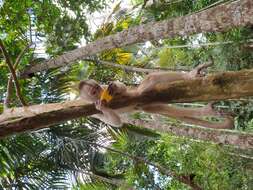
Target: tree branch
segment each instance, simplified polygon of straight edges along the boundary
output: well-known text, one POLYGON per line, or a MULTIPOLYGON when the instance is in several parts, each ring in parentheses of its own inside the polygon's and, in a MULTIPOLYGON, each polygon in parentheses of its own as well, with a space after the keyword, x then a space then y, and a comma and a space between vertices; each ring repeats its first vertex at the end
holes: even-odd
MULTIPOLYGON (((12 75, 11 75, 8 80, 7 87, 6 97, 4 101, 4 110, 9 108, 11 93, 12 93, 13 83, 12 79, 13 79, 12 75)), ((16 72, 16 70, 23 56, 30 46, 32 44, 30 44, 26 46, 25 47, 19 54, 14 64, 13 68, 16 72)))
MULTIPOLYGON (((175 103, 210 101, 215 101, 240 98, 253 96, 253 90, 252 86, 253 82, 253 69, 234 72, 223 72, 211 75, 204 78, 198 78, 193 80, 181 81, 170 83, 159 84, 152 90, 134 97, 114 97, 108 106, 115 109, 133 105, 145 105, 156 102, 175 103)), ((7 109, 0 117, 0 137, 3 137, 17 133, 25 132, 31 130, 37 130, 41 128, 45 128, 51 125, 62 123, 69 120, 100 113, 93 104, 88 104, 82 100, 76 100, 63 103, 59 103, 40 105, 35 105, 27 107, 7 109)), ((198 128, 193 130, 188 128, 185 128, 181 131, 169 126, 163 126, 163 130, 169 132, 175 130, 182 135, 189 133, 195 138, 212 141, 216 143, 227 144, 237 146, 243 149, 253 148, 253 134, 241 134, 233 133, 228 131, 224 132, 220 131, 216 132, 203 131, 198 128), (197 136, 203 132, 203 135, 197 136)), ((157 130, 159 130, 160 126, 157 126, 157 130)))
POLYGON ((16 94, 20 101, 23 106, 27 106, 27 105, 24 100, 22 96, 20 88, 16 74, 12 64, 12 62, 7 51, 6 50, 4 45, 1 39, 0 40, 0 48, 4 56, 10 72, 11 74, 10 78, 13 77, 15 87, 16 91, 16 94))
POLYGON ((105 50, 109 50, 115 48, 122 47, 137 43, 142 43, 149 40, 157 40, 167 38, 173 38, 179 36, 184 36, 198 33, 217 32, 223 32, 236 27, 241 27, 253 24, 253 4, 253 0, 237 0, 232 2, 219 5, 204 11, 172 19, 170 19, 158 22, 154 22, 140 25, 106 37, 95 41, 83 47, 67 52, 62 55, 36 65, 32 65, 27 68, 21 73, 21 77, 28 77, 33 73, 59 67, 76 63, 76 61, 101 52, 105 50))
POLYGON ((242 149, 253 148, 253 134, 244 133, 240 133, 233 131, 226 130, 208 129, 200 127, 180 126, 181 127, 171 125, 169 126, 164 124, 160 124, 156 122, 153 122, 140 120, 134 119, 136 120, 130 120, 129 118, 128 122, 131 124, 138 126, 142 126, 147 129, 156 130, 160 132, 172 134, 176 136, 179 136, 194 139, 208 141, 215 143, 227 145, 232 145, 242 149))
POLYGON ((189 69, 178 69, 162 68, 141 68, 127 65, 123 65, 111 62, 101 60, 91 59, 84 59, 84 61, 88 61, 92 62, 96 64, 100 64, 106 66, 118 68, 123 70, 126 71, 141 73, 145 73, 146 74, 154 72, 167 71, 189 71, 189 69))
POLYGON ((73 170, 72 168, 70 169, 76 172, 79 172, 94 178, 100 181, 102 181, 109 184, 119 187, 123 187, 128 189, 126 190, 136 190, 134 189, 127 184, 127 183, 120 179, 114 179, 113 177, 113 179, 105 177, 95 174, 91 172, 86 171, 79 169, 74 168, 73 170))

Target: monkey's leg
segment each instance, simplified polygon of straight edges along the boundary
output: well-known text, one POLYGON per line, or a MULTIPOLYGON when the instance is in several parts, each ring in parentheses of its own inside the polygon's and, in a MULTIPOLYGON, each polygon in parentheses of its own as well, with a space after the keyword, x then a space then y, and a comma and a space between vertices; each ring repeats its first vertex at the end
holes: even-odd
POLYGON ((216 111, 212 108, 212 104, 210 103, 207 105, 203 107, 199 108, 183 108, 160 103, 153 103, 151 104, 142 106, 142 108, 144 111, 151 112, 159 112, 161 115, 164 111, 165 113, 165 114, 169 112, 171 115, 176 116, 188 116, 197 118, 199 117, 210 116, 214 116, 219 117, 223 116, 220 112, 216 111))
POLYGON ((163 84, 172 82, 176 81, 185 80, 189 79, 190 77, 189 73, 177 72, 155 72, 146 76, 144 79, 137 88, 137 92, 140 94, 144 93, 145 92, 149 91, 155 88, 155 86, 159 84, 163 84))
POLYGON ((178 119, 187 123, 198 125, 209 128, 215 128, 219 129, 226 128, 233 128, 233 121, 232 117, 228 116, 223 117, 220 113, 215 111, 209 107, 210 105, 207 106, 202 108, 179 108, 171 106, 164 104, 152 104, 150 105, 146 105, 142 107, 143 111, 147 111, 146 112, 159 114, 177 119, 178 119), (224 119, 224 121, 220 123, 216 123, 207 121, 199 118, 204 116, 215 116, 224 119))
POLYGON ((234 128, 234 122, 233 117, 225 116, 227 117, 224 117, 222 122, 216 123, 200 119, 193 117, 181 117, 175 118, 187 123, 204 127, 208 128, 221 129, 230 129, 234 128))
POLYGON ((199 65, 193 70, 189 72, 155 72, 148 75, 147 76, 141 83, 137 88, 138 95, 139 94, 152 90, 153 89, 154 89, 157 84, 161 84, 168 83, 176 81, 193 79, 197 77, 203 77, 204 75, 205 74, 201 71, 212 65, 212 62, 210 62, 203 64, 199 65))

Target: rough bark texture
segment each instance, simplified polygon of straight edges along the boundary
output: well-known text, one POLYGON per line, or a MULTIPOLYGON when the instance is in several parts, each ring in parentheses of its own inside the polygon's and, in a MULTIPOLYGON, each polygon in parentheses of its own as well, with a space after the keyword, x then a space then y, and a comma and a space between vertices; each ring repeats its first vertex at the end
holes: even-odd
POLYGON ((130 120, 129 123, 140 126, 142 126, 149 129, 156 130, 161 132, 168 133, 178 136, 184 137, 201 140, 208 141, 210 141, 214 143, 226 145, 232 145, 242 149, 246 149, 253 148, 253 134, 245 133, 240 133, 232 131, 226 130, 206 129, 207 128, 196 127, 180 126, 180 127, 169 125, 162 125, 156 122, 147 122, 140 120, 130 120))
POLYGON ((33 73, 49 69, 50 68, 55 68, 67 65, 91 55, 93 55, 102 51, 125 46, 150 40, 156 40, 166 38, 170 38, 178 36, 184 36, 198 33, 213 32, 219 32, 226 31, 232 28, 240 26, 244 26, 253 24, 253 0, 238 0, 233 2, 220 5, 198 13, 159 22, 145 24, 125 30, 114 35, 111 35, 93 42, 84 47, 79 48, 69 52, 45 62, 31 66, 21 73, 21 77, 26 77, 33 73))
MULTIPOLYGON (((243 70, 245 71, 233 72, 227 72, 211 75, 204 78, 200 78, 192 80, 175 82, 173 83, 157 84, 154 89, 135 97, 115 97, 111 102, 109 106, 115 109, 130 105, 141 105, 148 104, 152 102, 180 103, 184 102, 205 101, 221 100, 253 96, 253 70, 243 70)), ((35 105, 27 107, 8 109, 0 116, 0 137, 3 137, 17 133, 42 128, 69 120, 98 113, 93 104, 86 105, 84 101, 78 101, 71 101, 63 103, 59 103, 43 105, 35 105)))

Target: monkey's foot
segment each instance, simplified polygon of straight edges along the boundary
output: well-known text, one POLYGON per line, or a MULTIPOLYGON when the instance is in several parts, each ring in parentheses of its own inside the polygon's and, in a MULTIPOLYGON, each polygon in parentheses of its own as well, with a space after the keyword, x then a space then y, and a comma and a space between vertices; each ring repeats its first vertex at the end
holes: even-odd
POLYGON ((207 68, 213 65, 213 62, 211 61, 206 62, 208 63, 201 64, 199 65, 190 72, 190 76, 193 78, 199 77, 203 77, 206 76, 207 72, 207 68))
POLYGON ((207 113, 213 116, 214 116, 224 119, 223 123, 217 124, 217 128, 224 129, 233 129, 234 127, 234 120, 235 114, 233 112, 229 112, 222 110, 216 110, 214 106, 214 105, 216 102, 215 101, 208 103, 204 108, 206 112, 207 113))
POLYGON ((214 102, 210 102, 205 106, 203 108, 203 113, 206 115, 216 116, 220 116, 220 115, 219 111, 216 110, 214 106, 214 104, 217 102, 212 101, 214 102))
POLYGON ((232 116, 227 116, 229 115, 225 116, 224 121, 221 126, 222 126, 223 129, 234 129, 234 117, 232 116))

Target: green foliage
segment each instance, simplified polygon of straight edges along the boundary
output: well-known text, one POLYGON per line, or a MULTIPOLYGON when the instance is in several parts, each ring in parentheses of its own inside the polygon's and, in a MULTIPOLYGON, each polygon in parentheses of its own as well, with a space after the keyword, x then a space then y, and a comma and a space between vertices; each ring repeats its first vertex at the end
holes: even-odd
POLYGON ((50 151, 51 147, 44 139, 38 136, 34 135, 21 135, 17 137, 12 137, 1 141, 0 150, 0 187, 4 189, 21 188, 36 189, 36 187, 45 188, 45 189, 52 188, 59 188, 66 187, 67 173, 57 164, 52 156, 50 151))
MULTIPOLYGON (((158 163, 168 171, 176 172, 179 175, 187 175, 192 176, 194 182, 200 185, 203 189, 209 189, 213 190, 218 189, 250 189, 253 184, 252 171, 251 169, 247 169, 248 165, 248 161, 238 157, 234 157, 230 155, 229 150, 218 145, 213 145, 208 143, 198 142, 166 135, 164 135, 158 140, 131 141, 126 138, 126 136, 119 134, 117 143, 113 144, 113 147, 117 149, 132 155, 142 157, 154 163, 158 163)), ((107 170, 113 173, 120 171, 125 174, 125 177, 129 184, 131 184, 137 189, 154 189, 158 188, 165 189, 188 189, 187 186, 181 183, 172 177, 163 174, 156 168, 148 164, 134 160, 131 158, 110 152, 108 162, 106 165, 107 170)))
MULTIPOLYGON (((219 2, 219 0, 199 0, 193 1, 185 0, 181 0, 167 1, 162 0, 158 1, 154 1, 151 5, 145 7, 144 12, 143 10, 143 15, 149 19, 147 20, 163 20, 168 18, 181 16, 189 14, 200 10, 217 2, 219 2)), ((142 1, 137 1, 136 4, 137 4, 142 1)))
POLYGON ((18 1, 5 0, 3 6, 0 11, 1 18, 0 21, 0 26, 2 26, 0 36, 4 36, 6 42, 11 42, 18 41, 19 37, 26 38, 23 40, 30 40, 26 33, 32 27, 36 27, 37 34, 41 37, 46 37, 47 41, 48 52, 53 55, 75 48, 74 44, 80 41, 82 37, 87 38, 89 34, 88 30, 88 26, 86 22, 86 12, 94 12, 106 6, 105 1, 72 1, 58 0, 53 3, 52 1, 37 1, 27 0, 23 1, 17 0, 18 1))
MULTIPOLYGON (((103 183, 95 182, 96 183, 91 183, 83 184, 77 187, 74 187, 73 190, 108 190, 109 187, 107 186, 103 183)), ((113 189, 111 186, 110 189, 113 189)))
POLYGON ((236 129, 240 130, 244 130, 249 131, 249 132, 253 130, 252 126, 253 112, 253 108, 252 110, 253 103, 252 99, 250 99, 248 100, 227 101, 224 101, 220 102, 221 107, 222 106, 224 106, 228 109, 224 109, 232 112, 235 116, 235 125, 236 129))
MULTIPOLYGON (((106 7, 106 1, 73 1, 58 0, 54 2, 50 1, 37 1, 27 0, 23 1, 19 0, 15 1, 5 0, 0 10, 0 37, 4 42, 11 59, 14 61, 23 48, 30 42, 37 43, 41 40, 45 41, 47 53, 51 56, 59 55, 57 54, 76 48, 76 44, 79 43, 81 38, 88 39, 90 35, 88 30, 88 26, 86 22, 86 12, 91 13, 106 7)), ((67 77, 62 76, 63 74, 59 70, 46 73, 42 73, 39 79, 32 79, 32 81, 22 81, 20 82, 23 93, 28 95, 24 98, 30 102, 41 103, 46 96, 51 96, 51 100, 47 102, 56 102, 64 99, 65 94, 59 94, 62 93, 66 93, 66 89, 69 89, 70 84, 65 81, 67 77), (56 96, 47 93, 56 92, 56 88, 61 88, 56 96), (51 81, 52 76, 58 79, 51 81), (58 100, 52 100, 57 98, 55 97, 62 97, 58 100), (44 82, 38 84, 40 80, 44 82), (60 87, 59 85, 65 84, 60 87)), ((0 88, 0 100, 3 100, 6 91, 7 77, 8 70, 5 63, 0 56, 0 65, 1 69, 0 76, 1 81, 0 88)), ((20 69, 31 62, 35 63, 38 60, 31 47, 22 59, 18 69, 20 69)), ((17 105, 19 104, 16 100, 11 105, 17 105)), ((11 99, 15 99, 15 93, 14 93, 11 99)))
POLYGON ((187 53, 186 51, 179 49, 174 49, 166 48, 165 46, 165 48, 161 50, 158 54, 159 59, 157 63, 159 66, 167 68, 166 67, 172 68, 179 64, 183 65, 188 64, 192 62, 190 57, 187 53))

